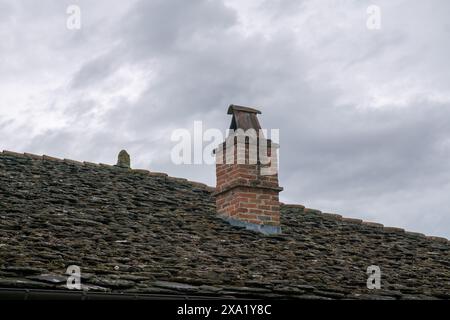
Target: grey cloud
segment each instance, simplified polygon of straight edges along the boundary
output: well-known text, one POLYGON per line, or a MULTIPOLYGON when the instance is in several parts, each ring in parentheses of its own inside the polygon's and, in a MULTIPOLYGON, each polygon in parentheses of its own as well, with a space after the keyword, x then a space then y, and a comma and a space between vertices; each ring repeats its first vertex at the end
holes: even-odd
POLYGON ((70 85, 69 85, 71 89, 80 89, 95 85, 95 84, 100 83, 108 78, 113 72, 117 70, 120 65, 120 61, 118 60, 117 56, 110 52, 109 54, 105 54, 94 58, 83 65, 72 78, 70 85))
MULTIPOLYGON (((198 0, 190 1, 189 4, 181 0, 156 0, 152 1, 139 1, 135 7, 129 12, 128 18, 119 26, 120 32, 124 37, 125 42, 135 54, 143 58, 149 58, 155 55, 164 54, 171 55, 183 49, 183 45, 189 42, 194 37, 198 35, 203 35, 216 36, 216 32, 222 34, 223 30, 232 26, 236 23, 236 15, 232 10, 224 6, 221 1, 212 1, 198 0)), ((196 48, 184 48, 188 50, 196 48)))
POLYGON ((13 10, 11 4, 7 2, 3 1, 1 1, 0 4, 0 24, 2 23, 6 24, 10 20, 12 11, 13 10))
POLYGON ((439 143, 450 135, 450 130, 445 124, 445 120, 449 115, 449 110, 440 104, 424 109, 420 107, 412 108, 406 116, 404 112, 390 112, 382 111, 351 114, 335 111, 320 119, 308 119, 309 123, 301 126, 298 135, 293 135, 284 141, 284 145, 296 145, 298 149, 290 155, 288 149, 283 151, 284 157, 294 160, 285 165, 291 170, 307 168, 305 178, 309 176, 308 189, 318 192, 329 190, 339 195, 342 190, 339 185, 345 184, 348 189, 364 187, 365 194, 380 194, 398 188, 422 184, 443 174, 448 176, 450 168, 445 160, 450 156, 450 150, 446 149, 440 150, 439 143), (436 177, 433 173, 441 173, 436 177))

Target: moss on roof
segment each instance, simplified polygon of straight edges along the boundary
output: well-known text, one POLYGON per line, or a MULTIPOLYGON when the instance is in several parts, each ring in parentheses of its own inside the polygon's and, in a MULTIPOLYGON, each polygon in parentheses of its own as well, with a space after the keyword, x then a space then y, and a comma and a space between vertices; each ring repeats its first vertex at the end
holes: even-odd
POLYGON ((184 179, 172 178, 164 174, 32 155, 3 152, 0 156, 0 288, 14 288, 65 289, 66 269, 69 265, 81 266, 83 288, 92 291, 206 295, 230 297, 376 299, 450 298, 450 242, 444 238, 430 237, 355 219, 347 219, 335 214, 327 214, 298 205, 283 205, 281 219, 283 235, 268 236, 232 226, 216 216, 213 188, 184 179), (371 265, 378 265, 382 271, 381 290, 368 290, 366 269, 371 265))

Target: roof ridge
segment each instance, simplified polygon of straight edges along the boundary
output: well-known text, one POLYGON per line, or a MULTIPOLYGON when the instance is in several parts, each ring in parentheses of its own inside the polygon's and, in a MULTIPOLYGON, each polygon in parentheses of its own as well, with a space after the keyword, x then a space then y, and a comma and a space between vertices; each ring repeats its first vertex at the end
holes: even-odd
POLYGON ((332 213, 326 213, 319 210, 315 209, 308 208, 303 205, 297 204, 286 204, 282 203, 282 206, 301 209, 305 213, 313 213, 317 214, 322 215, 335 220, 340 221, 372 227, 381 229, 387 232, 401 233, 419 238, 428 239, 428 240, 450 244, 450 240, 444 237, 434 236, 428 236, 422 233, 416 232, 408 231, 402 228, 385 226, 383 224, 375 222, 365 221, 361 219, 346 217, 341 216, 343 215, 332 213))
POLYGON ((91 166, 96 167, 107 168, 115 170, 119 170, 123 172, 129 171, 131 173, 138 173, 150 176, 156 176, 163 177, 169 179, 173 181, 190 183, 193 186, 207 191, 213 193, 216 188, 200 182, 188 180, 189 179, 183 178, 170 176, 166 173, 160 172, 154 172, 147 169, 135 169, 131 168, 127 169, 108 164, 100 163, 96 163, 85 161, 80 161, 64 158, 63 159, 46 155, 39 155, 31 153, 20 153, 12 151, 7 150, 3 150, 0 154, 21 158, 25 158, 35 160, 39 160, 52 161, 61 163, 61 162, 78 166, 91 166))

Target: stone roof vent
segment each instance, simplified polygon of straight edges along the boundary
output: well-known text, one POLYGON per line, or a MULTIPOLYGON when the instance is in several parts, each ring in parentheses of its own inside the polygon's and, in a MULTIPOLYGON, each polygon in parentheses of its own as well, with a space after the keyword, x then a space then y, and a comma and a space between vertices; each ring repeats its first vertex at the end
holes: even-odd
POLYGON ((116 166, 123 168, 130 168, 130 156, 127 152, 126 150, 121 150, 118 155, 118 160, 116 166))

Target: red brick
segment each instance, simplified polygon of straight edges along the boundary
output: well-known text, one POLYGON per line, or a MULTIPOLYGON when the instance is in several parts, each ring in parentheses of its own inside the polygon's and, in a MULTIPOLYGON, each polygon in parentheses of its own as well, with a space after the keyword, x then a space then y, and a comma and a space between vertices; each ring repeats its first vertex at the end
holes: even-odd
MULTIPOLYGON (((223 148, 222 159, 225 162, 231 154, 234 163, 228 163, 216 164, 217 185, 216 190, 218 193, 216 197, 216 204, 218 212, 227 216, 233 217, 242 221, 259 224, 268 224, 279 225, 280 215, 280 208, 278 194, 278 190, 265 189, 265 187, 278 187, 278 175, 260 176, 260 168, 254 163, 250 163, 249 154, 249 144, 244 145, 238 144, 236 139, 234 145, 228 146, 229 150, 226 150, 225 144, 219 145, 219 148, 223 148), (238 153, 243 156, 245 163, 237 163, 238 153), (230 189, 230 186, 243 185, 232 189, 230 189)), ((269 147, 268 151, 269 155, 271 151, 269 147)))

